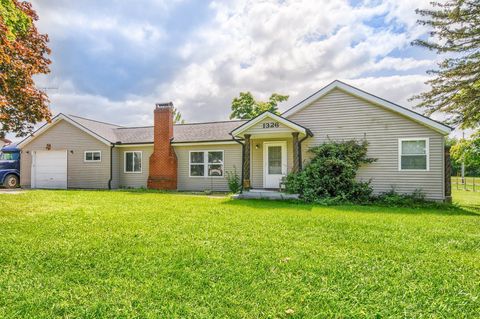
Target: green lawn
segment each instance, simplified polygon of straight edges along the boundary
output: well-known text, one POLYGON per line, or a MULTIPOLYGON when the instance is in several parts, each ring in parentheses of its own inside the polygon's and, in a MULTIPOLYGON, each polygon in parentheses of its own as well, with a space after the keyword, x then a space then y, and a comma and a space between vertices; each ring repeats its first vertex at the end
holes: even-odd
POLYGON ((65 191, 33 191, 17 195, 0 193, 0 318, 49 318, 54 317, 77 318, 147 318, 185 317, 194 318, 275 318, 279 317, 308 318, 365 318, 475 318, 480 312, 480 194, 456 192, 454 198, 467 208, 448 209, 417 209, 351 206, 319 207, 292 203, 257 201, 233 201, 229 199, 147 192, 65 191))
POLYGON ((480 188, 477 192, 458 190, 452 190, 453 194, 453 202, 458 205, 462 206, 463 209, 469 210, 473 212, 477 212, 480 216, 480 188))

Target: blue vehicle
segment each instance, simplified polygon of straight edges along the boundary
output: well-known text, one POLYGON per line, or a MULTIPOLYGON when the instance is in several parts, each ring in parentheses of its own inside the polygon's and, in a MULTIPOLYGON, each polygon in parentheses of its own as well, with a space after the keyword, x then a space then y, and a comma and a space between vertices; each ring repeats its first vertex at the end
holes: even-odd
POLYGON ((8 145, 3 147, 0 151, 0 184, 7 188, 15 188, 19 187, 20 179, 20 150, 14 145, 8 145))

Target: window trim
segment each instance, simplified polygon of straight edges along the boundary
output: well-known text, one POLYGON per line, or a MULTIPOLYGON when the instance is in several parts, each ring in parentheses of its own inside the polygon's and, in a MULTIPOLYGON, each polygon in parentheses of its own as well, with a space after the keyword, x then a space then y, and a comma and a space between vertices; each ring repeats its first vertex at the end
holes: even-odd
POLYGON ((189 159, 189 164, 188 168, 189 172, 189 178, 215 178, 213 179, 222 178, 222 180, 225 176, 225 154, 224 150, 190 150, 188 155, 189 159), (208 176, 208 166, 211 165, 218 165, 218 163, 209 163, 208 160, 208 153, 210 152, 221 152, 222 154, 222 176, 208 176), (204 176, 192 176, 191 173, 191 165, 203 165, 204 167, 204 176), (191 153, 196 153, 203 153, 203 163, 192 163, 191 160, 191 153))
POLYGON ((398 141, 398 171, 423 172, 430 171, 430 153, 429 138, 427 137, 417 137, 415 138, 399 138, 398 141), (425 145, 426 153, 425 152, 426 160, 426 169, 402 169, 401 165, 402 161, 402 145, 404 141, 425 141, 425 145))
POLYGON ((90 163, 101 162, 102 160, 102 152, 99 150, 87 150, 89 151, 84 151, 84 163, 90 163), (87 154, 88 153, 99 153, 100 155, 100 160, 94 160, 92 154, 92 160, 87 160, 86 156, 87 154))
MULTIPOLYGON (((123 170, 125 174, 142 174, 143 170, 143 151, 125 151, 124 154, 124 170, 123 170), (140 153, 141 155, 140 167, 140 171, 130 171, 132 172, 126 171, 127 157, 127 153, 140 153)), ((134 158, 133 156, 132 159, 134 158)), ((134 165, 133 166, 134 168, 134 165)))

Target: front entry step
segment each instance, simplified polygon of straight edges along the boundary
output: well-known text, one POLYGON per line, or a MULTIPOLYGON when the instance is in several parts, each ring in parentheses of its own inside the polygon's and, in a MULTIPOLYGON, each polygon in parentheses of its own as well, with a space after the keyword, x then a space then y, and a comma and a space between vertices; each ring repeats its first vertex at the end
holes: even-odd
POLYGON ((299 195, 297 194, 288 194, 276 191, 264 190, 253 190, 251 191, 246 191, 240 194, 233 195, 232 198, 237 199, 258 199, 279 200, 295 200, 299 199, 299 195))

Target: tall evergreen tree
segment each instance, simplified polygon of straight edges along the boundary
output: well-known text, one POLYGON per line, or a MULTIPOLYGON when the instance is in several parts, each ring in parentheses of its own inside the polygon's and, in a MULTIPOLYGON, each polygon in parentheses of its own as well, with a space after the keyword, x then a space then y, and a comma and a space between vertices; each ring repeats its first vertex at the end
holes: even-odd
POLYGON ((430 26, 432 30, 428 40, 419 39, 413 42, 414 45, 425 47, 440 54, 446 54, 445 59, 438 64, 438 69, 427 71, 435 77, 425 83, 431 85, 431 90, 412 97, 421 100, 418 106, 424 108, 427 115, 440 111, 448 114, 448 120, 450 124, 457 125, 464 129, 480 127, 480 0, 450 0, 441 2, 432 2, 433 8, 425 10, 416 9, 416 13, 423 17, 417 22, 422 25, 430 26))

